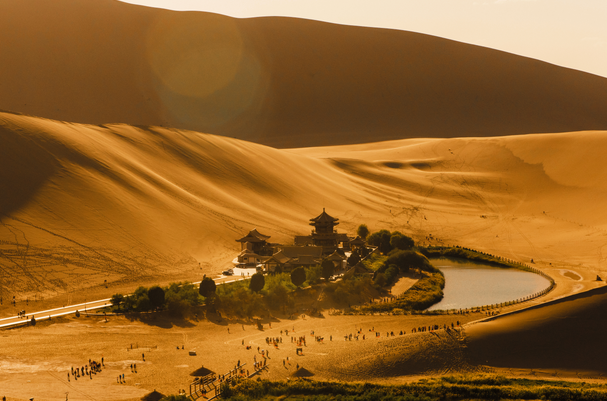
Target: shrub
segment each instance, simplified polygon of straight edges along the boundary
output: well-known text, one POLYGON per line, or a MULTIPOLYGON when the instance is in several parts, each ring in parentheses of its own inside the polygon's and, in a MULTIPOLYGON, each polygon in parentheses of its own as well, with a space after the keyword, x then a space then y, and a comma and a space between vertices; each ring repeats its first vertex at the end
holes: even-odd
POLYGON ((199 288, 199 294, 204 297, 207 298, 216 294, 216 285, 214 281, 209 277, 205 276, 201 282, 199 288))
POLYGON ((360 224, 357 230, 357 235, 361 237, 362 239, 366 239, 369 234, 369 230, 367 226, 364 224, 360 224))
POLYGON ((326 259, 324 260, 323 260, 321 264, 322 270, 322 277, 327 281, 328 281, 330 277, 334 275, 335 271, 335 266, 333 262, 330 260, 326 259))
POLYGON ((347 260, 348 265, 350 266, 354 266, 360 262, 361 260, 361 259, 360 255, 356 252, 352 252, 350 256, 347 260))
POLYGON ((297 287, 300 287, 306 280, 306 273, 303 267, 298 267, 293 270, 290 275, 292 283, 297 287))
POLYGON ((187 317, 192 313, 192 308, 202 304, 203 299, 197 290, 195 285, 188 282, 183 283, 171 283, 165 290, 165 297, 167 309, 172 316, 179 317, 187 317))
POLYGON ((165 302, 165 292, 161 287, 157 286, 153 286, 148 290, 147 294, 150 301, 151 308, 157 310, 163 307, 165 302))
POLYGON ((413 248, 415 244, 413 240, 409 237, 402 234, 396 231, 392 233, 390 240, 390 244, 393 249, 409 250, 409 249, 413 248))
POLYGON ((309 285, 314 284, 319 282, 322 276, 322 267, 319 265, 315 265, 317 266, 312 266, 307 269, 306 270, 306 281, 307 281, 309 285))
POLYGON ((115 294, 111 297, 110 301, 112 305, 112 306, 117 307, 124 301, 124 296, 121 294, 115 294))
POLYGON ((429 261, 425 256, 418 252, 412 251, 394 250, 388 257, 385 263, 387 265, 396 265, 401 271, 405 272, 411 269, 419 269, 423 271, 432 272, 438 271, 429 261))
POLYGON ((390 244, 391 233, 387 230, 381 230, 374 233, 369 236, 367 242, 372 245, 377 246, 381 253, 386 254, 392 250, 392 246, 390 244))
POLYGON ((249 285, 249 289, 253 291, 258 293, 259 292, 263 289, 265 285, 265 281, 264 277, 262 273, 258 272, 259 273, 256 273, 252 276, 251 277, 249 285))

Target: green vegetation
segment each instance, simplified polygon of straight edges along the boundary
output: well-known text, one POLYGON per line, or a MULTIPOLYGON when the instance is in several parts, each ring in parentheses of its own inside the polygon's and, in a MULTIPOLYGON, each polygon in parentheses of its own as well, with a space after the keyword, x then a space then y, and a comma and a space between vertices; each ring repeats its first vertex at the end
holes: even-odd
POLYGON ((413 270, 419 273, 423 271, 431 273, 439 272, 429 261, 425 256, 417 252, 409 250, 407 251, 397 249, 393 249, 384 260, 382 265, 376 269, 375 280, 378 286, 393 285, 398 277, 401 273, 406 273, 413 270))
POLYGON ((370 232, 366 224, 360 224, 357 230, 357 235, 363 239, 363 240, 366 239, 370 232))
POLYGON ((256 272, 251 278, 249 284, 249 289, 254 292, 259 292, 263 289, 265 285, 265 281, 263 273, 259 272, 256 272))
POLYGON ((299 267, 294 269, 291 273, 291 280, 293 284, 297 287, 300 287, 306 280, 306 273, 303 267, 299 267))
POLYGON ((379 251, 383 254, 387 254, 389 252, 393 249, 390 243, 391 234, 390 231, 384 229, 377 232, 372 233, 367 239, 367 241, 370 245, 377 246, 379 251))
POLYGON ((291 281, 291 276, 287 273, 282 273, 264 277, 264 286, 258 291, 253 291, 250 287, 250 283, 246 281, 239 281, 221 285, 217 287, 215 309, 227 316, 241 318, 260 318, 268 315, 268 309, 275 310, 283 309, 294 306, 294 301, 292 293, 296 287, 291 281))
POLYGON ((524 269, 524 266, 513 261, 489 254, 465 248, 457 247, 444 247, 434 247, 420 248, 420 252, 424 254, 426 257, 433 258, 447 257, 456 258, 460 258, 480 262, 499 267, 515 267, 520 269, 524 269))
POLYGON ((370 245, 377 246, 380 252, 385 255, 394 249, 407 250, 412 249, 415 245, 413 239, 397 231, 391 232, 384 229, 373 233, 368 237, 367 241, 370 245))
POLYGON ((390 238, 390 244, 393 249, 407 250, 411 249, 415 246, 413 239, 404 235, 399 232, 393 232, 390 238))
POLYGON ((199 286, 199 294, 204 297, 206 298, 210 296, 213 296, 216 292, 216 286, 215 282, 212 278, 208 277, 205 276, 201 282, 199 286))
POLYGON ((328 283, 325 287, 324 291, 334 302, 351 305, 365 302, 369 299, 375 297, 376 293, 373 282, 369 276, 365 275, 366 276, 354 276, 349 279, 345 279, 332 283, 328 283))
POLYGON ((162 288, 158 286, 154 286, 148 289, 142 286, 136 289, 133 294, 126 296, 119 294, 114 294, 111 298, 112 310, 116 312, 148 312, 154 310, 168 310, 171 315, 177 317, 188 317, 194 307, 201 305, 204 299, 199 294, 194 285, 185 281, 184 283, 172 283, 167 287, 162 288))
POLYGON ((327 259, 324 259, 321 264, 322 272, 322 276, 326 281, 330 280, 328 279, 335 274, 335 266, 333 262, 327 259))
POLYGON ((443 274, 439 271, 432 273, 423 273, 423 278, 419 279, 416 283, 403 294, 392 302, 367 305, 362 306, 361 310, 365 312, 386 312, 398 309, 405 311, 421 311, 431 306, 440 301, 443 297, 443 292, 445 281, 443 274))
POLYGON ((411 383, 395 386, 363 383, 321 382, 302 379, 296 380, 275 382, 264 380, 259 381, 245 380, 230 388, 230 395, 223 398, 235 401, 284 399, 291 400, 330 400, 334 399, 344 401, 408 400, 413 401, 456 400, 531 400, 546 399, 556 401, 574 400, 585 401, 603 400, 607 398, 607 386, 603 384, 594 384, 574 382, 519 379, 511 379, 501 376, 473 375, 475 376, 454 376, 424 379, 411 383))
POLYGON ((161 287, 157 286, 152 286, 148 291, 148 296, 150 303, 152 309, 157 310, 161 308, 165 303, 165 291, 161 287))
POLYGON ((363 262, 364 266, 373 271, 376 271, 383 266, 388 257, 379 253, 375 252, 368 256, 363 262))
POLYGON ((201 297, 195 285, 191 283, 188 282, 184 283, 171 283, 165 290, 164 303, 167 309, 172 316, 185 318, 191 315, 195 307, 201 305, 204 298, 201 297))
POLYGON ((356 252, 352 252, 350 256, 348 257, 347 262, 348 266, 354 266, 358 264, 361 260, 361 256, 356 252))
POLYGON ((319 265, 315 265, 317 266, 312 266, 306 269, 305 268, 306 276, 306 280, 303 286, 307 286, 315 284, 320 283, 322 276, 322 267, 319 265))

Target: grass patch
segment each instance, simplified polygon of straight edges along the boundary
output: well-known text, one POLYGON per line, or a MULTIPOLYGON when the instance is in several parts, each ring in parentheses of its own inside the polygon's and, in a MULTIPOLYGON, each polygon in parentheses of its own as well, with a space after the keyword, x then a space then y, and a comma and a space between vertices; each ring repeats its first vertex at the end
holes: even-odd
POLYGON ((264 380, 256 381, 246 380, 231 388, 231 396, 225 399, 236 401, 285 399, 290 400, 340 400, 344 401, 409 400, 413 401, 454 400, 532 400, 546 399, 558 401, 570 400, 589 401, 607 399, 607 386, 603 384, 594 384, 560 381, 517 379, 511 379, 501 376, 467 375, 425 379, 407 384, 395 386, 359 383, 321 382, 302 379, 291 381, 279 381, 275 382, 264 380))
POLYGON ((445 284, 445 278, 441 271, 431 273, 424 272, 424 277, 420 279, 410 288, 398 298, 391 302, 385 303, 366 305, 362 306, 361 310, 365 312, 388 312, 398 309, 400 313, 404 312, 417 311, 423 310, 440 301, 444 296, 443 291, 445 284))
POLYGON ((388 257, 387 255, 382 255, 378 252, 375 252, 370 255, 361 262, 369 269, 373 271, 376 271, 382 267, 383 267, 388 257))

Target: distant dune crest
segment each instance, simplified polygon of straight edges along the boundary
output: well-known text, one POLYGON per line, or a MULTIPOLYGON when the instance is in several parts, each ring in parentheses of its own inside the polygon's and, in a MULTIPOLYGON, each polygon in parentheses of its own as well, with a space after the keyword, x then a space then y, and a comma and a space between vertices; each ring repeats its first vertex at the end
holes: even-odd
POLYGON ((417 137, 491 136, 527 133, 558 132, 607 128, 607 79, 506 53, 411 32, 338 25, 299 19, 277 17, 240 19, 200 12, 177 12, 136 6, 111 0, 88 1, 84 0, 8 0, 0 3, 0 83, 0 109, 83 123, 121 123, 182 128, 239 138, 277 147, 295 147, 342 144, 417 137))

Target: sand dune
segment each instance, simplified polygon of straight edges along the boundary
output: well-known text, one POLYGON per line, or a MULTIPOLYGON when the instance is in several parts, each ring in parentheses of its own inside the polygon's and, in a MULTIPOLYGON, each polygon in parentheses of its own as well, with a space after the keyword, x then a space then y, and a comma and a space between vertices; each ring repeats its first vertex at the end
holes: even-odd
POLYGON ((606 320, 607 287, 603 287, 506 316, 490 321, 474 324, 466 328, 466 352, 473 361, 480 364, 506 368, 543 369, 553 371, 580 372, 606 375, 607 371, 604 361, 607 356, 603 340, 606 329, 606 320))
POLYGON ((596 273, 607 277, 603 249, 607 235, 607 214, 602 207, 607 193, 606 182, 587 177, 591 168, 595 178, 605 176, 605 168, 597 160, 607 143, 604 131, 491 138, 417 139, 327 148, 280 150, 235 139, 175 129, 121 125, 92 126, 0 112, 0 189, 1 193, 0 262, 4 295, 79 297, 77 289, 86 287, 102 296, 136 284, 181 279, 199 279, 202 274, 223 271, 239 249, 235 239, 255 227, 278 242, 289 243, 293 236, 309 232, 308 220, 324 207, 341 221, 339 231, 353 233, 359 223, 367 223, 372 230, 383 228, 405 232, 421 243, 428 243, 427 234, 433 234, 433 243, 464 245, 525 262, 534 257, 536 265, 564 282, 555 290, 555 297, 594 287, 596 273), (576 271, 581 281, 562 275, 566 271, 576 271), (575 141, 575 153, 567 148, 575 141))
POLYGON ((278 147, 330 145, 416 137, 488 136, 598 129, 607 129, 607 103, 603 100, 607 89, 607 79, 506 53, 411 32, 346 26, 289 18, 236 19, 207 13, 170 11, 130 5, 111 0, 4 0, 0 5, 0 109, 68 121, 93 124, 120 123, 174 127, 229 136, 278 147))

